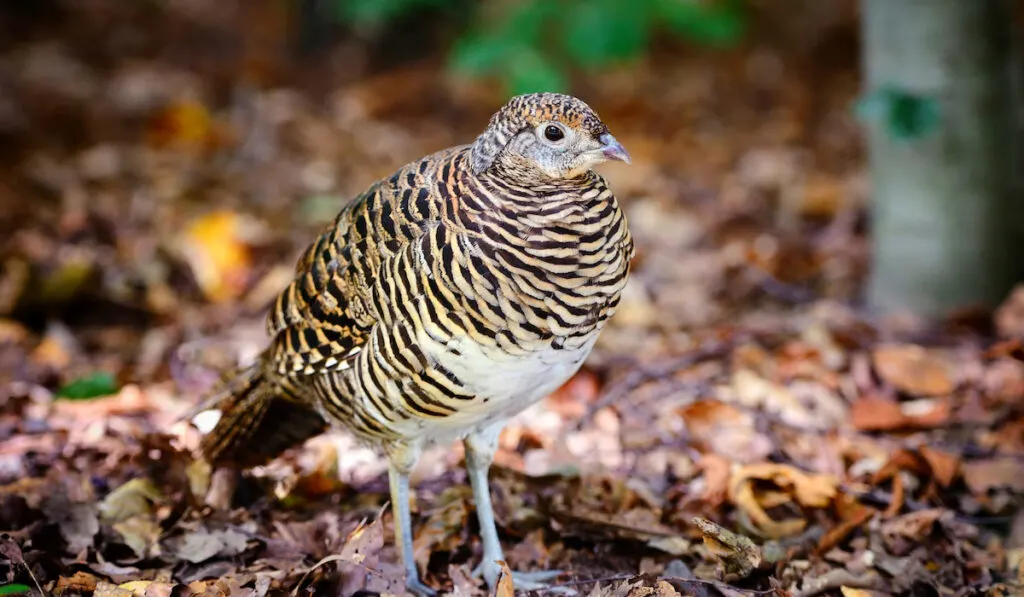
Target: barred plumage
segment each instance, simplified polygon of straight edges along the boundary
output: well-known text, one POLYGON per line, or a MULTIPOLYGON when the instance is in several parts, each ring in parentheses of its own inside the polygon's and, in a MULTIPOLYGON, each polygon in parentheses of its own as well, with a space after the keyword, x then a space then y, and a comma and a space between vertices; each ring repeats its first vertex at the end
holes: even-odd
POLYGON ((279 296, 266 321, 271 344, 218 404, 224 414, 201 448, 211 462, 251 464, 322 431, 324 420, 344 427, 389 456, 397 529, 413 592, 428 593, 411 561, 407 475, 425 445, 464 438, 484 543, 483 575, 495 583, 500 555, 485 479, 498 435, 506 420, 553 391, 581 366, 605 321, 615 312, 634 250, 623 214, 604 180, 590 168, 607 159, 628 160, 628 154, 583 101, 559 94, 533 94, 514 98, 493 116, 486 131, 473 144, 444 150, 407 165, 350 202, 299 259, 294 280, 279 296))

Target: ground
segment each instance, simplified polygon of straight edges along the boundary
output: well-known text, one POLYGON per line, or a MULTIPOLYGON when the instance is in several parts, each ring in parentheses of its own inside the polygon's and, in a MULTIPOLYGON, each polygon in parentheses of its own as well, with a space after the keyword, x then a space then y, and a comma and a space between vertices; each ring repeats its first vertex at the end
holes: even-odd
MULTIPOLYGON (((635 160, 602 169, 626 210, 639 253, 621 308, 582 371, 555 394, 509 424, 492 475, 497 516, 512 569, 560 568, 561 587, 592 595, 1021 595, 1024 546, 1024 295, 1014 294, 997 311, 969 310, 938 324, 867 315, 857 303, 871 240, 865 235, 866 178, 860 132, 850 109, 858 91, 856 21, 839 11, 805 18, 802 37, 765 16, 753 39, 734 51, 667 46, 635 65, 577 77, 577 92, 595 107, 635 160)), ((59 17, 7 14, 0 68, 0 408, 0 596, 17 590, 69 595, 309 595, 401 592, 402 575, 392 543, 383 462, 337 431, 244 475, 233 493, 193 456, 201 432, 184 419, 220 371, 262 347, 262 315, 303 247, 347 198, 408 160, 473 137, 505 98, 496 86, 444 76, 439 56, 377 65, 358 39, 311 58, 285 48, 273 2, 243 6, 174 1, 162 7, 70 2, 59 17)), ((466 596, 486 590, 468 576, 481 552, 459 446, 445 446, 425 458, 416 472, 416 559, 428 583, 466 596)))

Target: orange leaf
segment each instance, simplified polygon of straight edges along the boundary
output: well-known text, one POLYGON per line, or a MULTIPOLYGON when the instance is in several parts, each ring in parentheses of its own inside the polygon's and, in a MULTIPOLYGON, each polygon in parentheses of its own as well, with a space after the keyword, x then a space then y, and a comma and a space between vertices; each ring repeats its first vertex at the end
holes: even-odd
POLYGON ((949 400, 943 399, 910 401, 901 403, 869 395, 853 403, 851 410, 851 422, 858 430, 892 430, 906 428, 932 428, 942 425, 949 419, 951 412, 949 400))
POLYGON ((876 348, 872 355, 874 367, 881 378, 902 392, 917 396, 938 396, 950 394, 956 388, 949 363, 932 352, 915 345, 889 345, 876 348))
POLYGON ((511 571, 506 562, 500 560, 501 572, 498 581, 493 593, 493 597, 514 597, 514 585, 511 571))
POLYGON ((851 421, 855 428, 865 431, 886 430, 897 429, 904 425, 905 419, 899 406, 896 402, 878 397, 869 395, 854 402, 851 409, 851 421))
POLYGON ((931 473, 936 482, 943 487, 949 487, 955 479, 960 467, 960 462, 958 457, 952 454, 933 448, 926 446, 922 446, 918 451, 922 457, 926 460, 931 470, 931 473))
POLYGON ((181 237, 180 246, 200 288, 208 299, 214 302, 221 302, 237 298, 245 288, 249 278, 251 259, 248 245, 243 241, 241 217, 231 211, 217 211, 198 218, 189 225, 181 237))
POLYGON ((216 135, 213 118, 203 104, 194 100, 182 100, 167 106, 149 122, 148 135, 150 142, 157 147, 174 147, 196 149, 202 149, 214 142, 216 135))
POLYGON ((775 538, 790 536, 803 530, 807 522, 803 519, 797 518, 781 521, 775 521, 765 512, 766 503, 762 496, 773 496, 769 501, 771 505, 777 505, 779 491, 788 493, 799 505, 806 507, 823 508, 828 506, 837 495, 837 480, 831 476, 810 474, 787 465, 768 463, 761 463, 742 467, 734 472, 730 481, 730 499, 749 516, 751 520, 765 536, 775 538), (757 481, 772 483, 777 486, 778 491, 763 492, 759 495, 754 486, 757 481))

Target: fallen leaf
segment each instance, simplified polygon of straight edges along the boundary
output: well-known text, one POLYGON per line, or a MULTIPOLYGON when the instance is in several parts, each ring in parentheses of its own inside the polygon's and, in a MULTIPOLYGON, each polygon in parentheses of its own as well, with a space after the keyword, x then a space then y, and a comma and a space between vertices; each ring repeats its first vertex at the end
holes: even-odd
POLYGON ((232 556, 240 554, 246 549, 248 542, 248 535, 232 529, 216 530, 201 529, 187 532, 182 538, 173 552, 178 557, 191 563, 200 563, 216 556, 232 556))
POLYGON ((102 521, 107 524, 113 524, 139 515, 152 513, 152 503, 161 499, 160 492, 150 480, 143 478, 136 478, 128 481, 110 492, 99 504, 99 513, 102 521))
POLYGON ((748 537, 730 531, 721 526, 701 517, 694 517, 691 522, 702 532, 704 544, 710 554, 718 558, 724 569, 725 576, 736 578, 745 578, 754 570, 760 566, 763 558, 760 548, 748 537))
POLYGON ((98 372, 75 380, 61 387, 57 392, 57 397, 79 400, 114 395, 118 389, 115 376, 108 372, 98 372))
POLYGON ((901 403, 871 395, 867 395, 855 401, 851 408, 851 422, 855 428, 865 431, 889 431, 910 428, 934 428, 947 422, 952 413, 948 399, 922 400, 901 403))
POLYGON ((468 499, 471 493, 466 486, 446 488, 438 497, 433 508, 428 512, 426 522, 421 524, 414 540, 414 552, 417 563, 425 568, 433 552, 438 550, 443 551, 453 550, 462 543, 462 532, 466 525, 469 517, 468 499))
POLYGON ((120 535, 125 544, 135 553, 138 558, 144 558, 153 555, 152 551, 163 531, 157 521, 147 514, 124 519, 112 524, 111 528, 120 535))
POLYGON ((1018 459, 1010 457, 964 462, 963 471, 964 480, 971 492, 977 495, 983 495, 993 489, 1006 488, 1019 492, 1024 490, 1024 464, 1018 459))
POLYGON ((930 351, 917 345, 884 345, 875 349, 872 354, 873 364, 879 376, 885 381, 904 393, 916 396, 941 396, 951 394, 956 388, 949 362, 930 351))
POLYGON ((802 518, 793 518, 781 521, 774 520, 767 514, 766 509, 779 504, 779 500, 785 496, 804 507, 819 508, 827 507, 837 495, 837 480, 830 476, 809 474, 787 465, 767 463, 742 466, 733 472, 729 486, 729 499, 748 516, 752 524, 756 526, 763 536, 770 538, 781 538, 801 532, 806 526, 807 521, 802 518), (774 484, 778 491, 767 491, 754 485, 766 483, 774 484))
POLYGON ((514 597, 515 591, 513 581, 512 573, 505 561, 499 561, 501 568, 498 581, 493 592, 493 597, 514 597))
POLYGON ((769 381, 751 370, 747 369, 741 369, 734 372, 731 381, 732 389, 739 403, 748 408, 758 408, 775 415, 788 424, 804 428, 819 428, 819 420, 786 386, 769 381))
POLYGON ((930 532, 936 522, 948 512, 946 510, 935 508, 908 513, 883 523, 881 527, 882 534, 890 536, 900 536, 919 540, 925 538, 930 532))
POLYGON ((214 211, 192 221, 181 235, 177 243, 181 252, 188 264, 198 285, 208 300, 217 303, 234 299, 241 295, 249 280, 251 269, 251 259, 249 247, 245 240, 244 229, 246 225, 241 216, 232 211, 214 211))
POLYGON ((934 448, 927 446, 922 446, 918 451, 930 467, 932 476, 941 487, 947 488, 952 484, 960 470, 960 460, 956 455, 934 448))
POLYGON ((816 553, 823 554, 840 545, 853 533, 862 526, 876 514, 876 511, 866 507, 858 505, 856 510, 847 515, 839 524, 829 530, 820 540, 816 548, 816 553))
POLYGON ((704 474, 704 489, 701 498, 710 508, 718 507, 726 499, 728 494, 732 463, 725 458, 716 454, 708 454, 703 456, 697 464, 704 474))
POLYGON ((70 577, 59 577, 53 591, 55 595, 62 595, 66 593, 77 594, 96 591, 98 579, 93 575, 83 571, 77 571, 70 577))
POLYGON ((100 524, 96 503, 89 501, 72 501, 64 491, 56 491, 44 498, 42 509, 50 521, 57 523, 62 536, 68 544, 68 551, 76 555, 93 545, 95 535, 100 531, 100 524))
POLYGON ((149 142, 158 147, 171 147, 196 151, 205 149, 216 145, 223 135, 206 106, 196 100, 187 99, 169 104, 150 120, 147 132, 149 142))

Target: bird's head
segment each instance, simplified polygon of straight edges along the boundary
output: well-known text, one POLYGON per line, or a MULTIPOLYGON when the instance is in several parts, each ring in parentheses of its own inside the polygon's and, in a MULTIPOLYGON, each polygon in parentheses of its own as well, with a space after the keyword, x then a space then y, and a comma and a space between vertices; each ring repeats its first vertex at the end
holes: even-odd
POLYGON ((491 119, 488 127, 477 139, 472 148, 472 166, 475 173, 479 174, 497 165, 504 171, 529 180, 571 179, 582 175, 598 164, 610 160, 630 162, 629 154, 610 132, 608 128, 585 102, 572 96, 554 93, 535 93, 512 97, 491 119))

